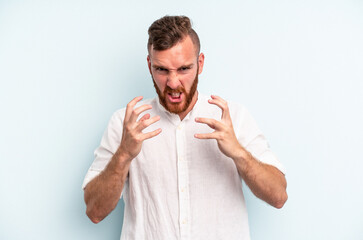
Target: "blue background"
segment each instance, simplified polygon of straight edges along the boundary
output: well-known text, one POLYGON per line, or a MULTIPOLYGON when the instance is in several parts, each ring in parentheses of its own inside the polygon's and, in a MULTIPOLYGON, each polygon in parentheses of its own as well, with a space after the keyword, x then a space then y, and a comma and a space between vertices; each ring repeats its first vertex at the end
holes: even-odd
POLYGON ((200 77, 199 91, 208 94, 212 93, 243 104, 248 108, 267 137, 273 150, 287 169, 289 200, 282 210, 273 209, 246 191, 252 240, 340 239, 363 240, 363 176, 362 130, 363 116, 363 2, 358 0, 301 1, 291 0, 198 1, 91 1, 71 0, 65 1, 0 1, 0 102, 1 106, 0 143, 0 239, 119 239, 122 225, 122 203, 102 222, 95 226, 86 216, 81 184, 109 119, 114 111, 123 107, 135 96, 153 97, 155 93, 146 65, 147 27, 156 19, 165 15, 184 14, 191 18, 199 35, 206 58, 204 71, 200 77))

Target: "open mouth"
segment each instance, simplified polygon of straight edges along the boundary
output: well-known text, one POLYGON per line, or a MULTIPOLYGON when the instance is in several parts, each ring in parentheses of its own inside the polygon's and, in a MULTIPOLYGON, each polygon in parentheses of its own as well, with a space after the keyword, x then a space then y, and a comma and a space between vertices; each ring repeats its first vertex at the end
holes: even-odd
POLYGON ((170 102, 174 103, 178 103, 182 101, 182 97, 183 93, 181 92, 177 93, 168 93, 168 98, 170 102))

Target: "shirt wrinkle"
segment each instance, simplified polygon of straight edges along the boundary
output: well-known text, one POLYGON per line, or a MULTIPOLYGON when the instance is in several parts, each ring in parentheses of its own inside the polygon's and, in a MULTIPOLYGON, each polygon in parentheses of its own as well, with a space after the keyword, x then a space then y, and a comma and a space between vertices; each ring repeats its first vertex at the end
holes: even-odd
MULTIPOLYGON (((247 209, 242 189, 242 179, 233 161, 220 152, 216 139, 203 140, 194 138, 195 133, 207 133, 215 131, 208 126, 194 121, 194 117, 204 117, 220 120, 222 111, 219 107, 208 103, 208 97, 198 93, 198 99, 193 108, 181 122, 178 114, 171 114, 162 106, 157 98, 144 100, 136 105, 151 104, 153 108, 147 111, 152 116, 160 115, 161 119, 143 130, 147 133, 162 127, 162 131, 158 136, 144 141, 140 153, 132 161, 123 191, 123 199, 125 203, 123 227, 120 240, 170 240, 174 239, 183 240, 215 240, 219 239, 238 240, 250 240, 247 209)), ((261 156, 260 161, 273 165, 283 172, 283 167, 271 151, 267 142, 253 119, 242 105, 228 102, 230 113, 237 139, 251 154, 261 156)), ((125 108, 114 113, 104 134, 100 145, 95 151, 95 158, 83 182, 83 188, 105 168, 120 144, 122 133, 122 122, 124 118, 125 108)))

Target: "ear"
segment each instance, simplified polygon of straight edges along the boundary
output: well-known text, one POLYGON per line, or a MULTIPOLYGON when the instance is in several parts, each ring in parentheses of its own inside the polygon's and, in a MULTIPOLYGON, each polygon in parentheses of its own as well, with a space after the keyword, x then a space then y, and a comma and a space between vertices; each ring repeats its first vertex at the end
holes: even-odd
POLYGON ((199 68, 198 75, 202 73, 204 64, 204 59, 205 57, 203 53, 200 53, 199 57, 198 58, 198 64, 199 68))
POLYGON ((150 74, 152 74, 151 69, 151 60, 149 54, 147 57, 147 61, 150 74))

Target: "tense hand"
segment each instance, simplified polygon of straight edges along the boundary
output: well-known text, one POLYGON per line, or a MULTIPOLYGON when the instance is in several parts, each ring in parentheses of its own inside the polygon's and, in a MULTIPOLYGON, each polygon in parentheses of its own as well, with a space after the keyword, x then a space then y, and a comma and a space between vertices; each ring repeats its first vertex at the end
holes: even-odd
POLYGON ((152 108, 152 106, 148 104, 143 105, 134 109, 136 103, 140 101, 143 97, 140 96, 135 98, 127 104, 124 121, 123 128, 123 132, 120 146, 120 150, 127 155, 128 159, 131 160, 137 156, 141 150, 141 147, 144 140, 151 138, 157 135, 161 132, 160 128, 148 133, 143 133, 142 130, 161 119, 160 116, 155 116, 150 119, 150 114, 146 114, 137 121, 138 116, 143 112, 152 108))
POLYGON ((201 134, 195 134, 195 137, 199 139, 216 139, 219 147, 220 151, 228 157, 233 159, 237 156, 238 150, 242 148, 237 139, 234 132, 232 121, 231 119, 227 102, 218 96, 212 95, 210 100, 208 100, 209 103, 216 105, 222 109, 222 113, 221 122, 214 119, 206 118, 196 118, 195 121, 201 123, 207 124, 210 127, 216 131, 211 133, 201 134))

